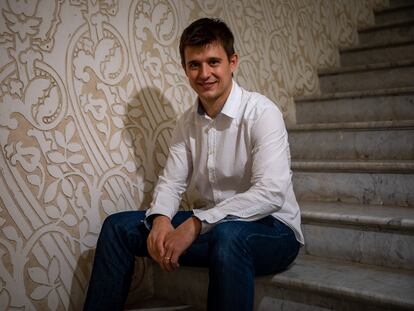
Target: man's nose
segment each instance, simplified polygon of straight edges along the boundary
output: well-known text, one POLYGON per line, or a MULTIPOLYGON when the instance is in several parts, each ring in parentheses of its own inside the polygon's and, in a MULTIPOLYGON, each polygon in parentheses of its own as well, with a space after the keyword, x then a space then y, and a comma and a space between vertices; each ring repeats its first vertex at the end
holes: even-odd
POLYGON ((210 70, 210 66, 209 68, 208 64, 203 64, 200 66, 199 77, 202 78, 208 78, 210 75, 211 71, 210 70))

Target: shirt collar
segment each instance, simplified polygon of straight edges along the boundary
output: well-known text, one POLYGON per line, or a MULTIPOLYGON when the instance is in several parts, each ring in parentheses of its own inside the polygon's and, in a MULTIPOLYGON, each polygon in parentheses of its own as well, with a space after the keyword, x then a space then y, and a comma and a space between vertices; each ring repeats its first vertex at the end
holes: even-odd
POLYGON ((226 102, 221 111, 221 113, 233 119, 237 117, 237 114, 240 107, 240 100, 241 92, 239 87, 236 82, 235 83, 233 79, 232 89, 226 101, 226 102))
MULTIPOLYGON (((232 88, 230 93, 221 111, 220 110, 220 114, 223 114, 232 119, 236 118, 240 107, 241 91, 241 90, 237 83, 233 80, 232 83, 232 88)), ((198 114, 201 115, 205 115, 205 111, 200 102, 199 98, 197 98, 197 102, 196 109, 198 114)))

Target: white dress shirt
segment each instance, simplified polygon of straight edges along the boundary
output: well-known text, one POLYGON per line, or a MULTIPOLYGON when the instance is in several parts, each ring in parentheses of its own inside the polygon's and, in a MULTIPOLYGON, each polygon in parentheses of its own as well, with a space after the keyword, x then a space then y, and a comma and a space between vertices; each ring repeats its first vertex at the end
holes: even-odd
POLYGON ((162 214, 172 219, 179 209, 182 194, 190 184, 196 189, 200 198, 194 202, 194 216, 202 221, 202 234, 220 222, 233 220, 252 221, 271 215, 290 227, 294 232, 297 240, 304 245, 304 241, 300 225, 300 211, 293 191, 290 166, 290 153, 287 133, 281 112, 272 101, 260 94, 244 90, 233 81, 232 90, 220 113, 214 118, 209 117, 198 102, 190 108, 178 119, 169 150, 169 155, 163 172, 154 191, 153 200, 146 214, 147 217, 156 214, 162 214))

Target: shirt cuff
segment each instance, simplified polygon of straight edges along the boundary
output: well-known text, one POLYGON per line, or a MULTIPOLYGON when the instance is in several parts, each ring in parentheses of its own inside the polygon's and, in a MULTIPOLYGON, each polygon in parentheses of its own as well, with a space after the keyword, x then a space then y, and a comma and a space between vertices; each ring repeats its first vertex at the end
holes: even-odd
POLYGON ((146 217, 149 217, 150 215, 157 214, 165 215, 171 219, 175 216, 179 208, 179 202, 180 200, 173 196, 162 192, 158 191, 153 193, 153 199, 149 208, 146 213, 146 217))
POLYGON ((219 209, 215 208, 211 208, 211 209, 204 210, 200 209, 193 209, 193 212, 194 216, 204 223, 213 224, 218 222, 226 217, 226 214, 223 214, 219 209))
POLYGON ((216 224, 211 224, 207 222, 202 220, 198 217, 196 215, 192 215, 195 217, 200 220, 201 224, 201 230, 199 234, 204 234, 210 231, 216 224))
POLYGON ((147 210, 145 215, 146 217, 146 219, 153 215, 157 215, 157 214, 166 216, 171 219, 175 216, 175 211, 170 208, 166 208, 161 206, 156 206, 158 207, 152 207, 147 210))
POLYGON ((153 221, 155 217, 161 215, 169 217, 167 216, 169 215, 166 215, 158 213, 153 213, 151 214, 146 216, 146 217, 143 221, 144 224, 149 231, 153 228, 152 227, 153 221))
POLYGON ((222 213, 219 209, 212 208, 212 209, 205 210, 199 209, 193 209, 193 213, 194 217, 198 218, 201 222, 202 227, 201 228, 200 234, 203 234, 208 232, 212 229, 223 220, 226 216, 226 215, 222 213))

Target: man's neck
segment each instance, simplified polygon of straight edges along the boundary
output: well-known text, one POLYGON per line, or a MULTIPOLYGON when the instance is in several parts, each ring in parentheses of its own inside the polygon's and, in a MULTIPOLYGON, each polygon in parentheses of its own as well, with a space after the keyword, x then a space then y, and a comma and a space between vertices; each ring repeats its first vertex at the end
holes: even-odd
POLYGON ((230 88, 223 96, 214 100, 209 101, 205 99, 204 100, 199 97, 199 102, 202 106, 205 112, 210 118, 214 118, 219 114, 226 103, 230 95, 232 89, 230 88))
POLYGON ((223 107, 226 101, 213 103, 211 104, 207 103, 203 103, 203 101, 199 100, 199 102, 203 108, 205 112, 210 118, 214 118, 219 114, 223 107))

